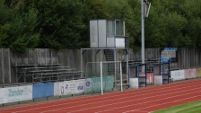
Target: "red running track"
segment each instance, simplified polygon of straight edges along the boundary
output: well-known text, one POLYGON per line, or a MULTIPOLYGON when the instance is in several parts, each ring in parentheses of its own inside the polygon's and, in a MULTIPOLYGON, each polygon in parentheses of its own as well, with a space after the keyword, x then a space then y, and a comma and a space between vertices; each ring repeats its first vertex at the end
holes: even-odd
POLYGON ((201 98, 201 80, 199 79, 197 80, 184 81, 182 82, 174 83, 158 86, 148 87, 135 90, 129 90, 122 92, 115 92, 101 95, 89 96, 81 97, 77 98, 53 101, 54 102, 46 102, 35 104, 28 105, 9 108, 2 108, 0 109, 0 113, 28 113, 26 112, 33 113, 149 113, 149 112, 161 109, 166 108, 185 103, 193 101, 200 100, 201 98))

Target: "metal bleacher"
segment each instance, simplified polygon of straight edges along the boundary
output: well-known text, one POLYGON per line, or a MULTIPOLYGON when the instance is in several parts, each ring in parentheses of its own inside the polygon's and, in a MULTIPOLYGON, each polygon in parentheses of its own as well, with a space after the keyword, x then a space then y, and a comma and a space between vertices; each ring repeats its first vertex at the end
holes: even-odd
POLYGON ((71 68, 67 66, 55 65, 51 65, 29 66, 24 66, 26 65, 18 67, 17 73, 18 77, 18 82, 22 82, 26 83, 33 82, 31 83, 40 82, 57 81, 61 81, 68 80, 77 79, 81 78, 81 75, 82 71, 75 70, 77 69, 75 68, 71 68))

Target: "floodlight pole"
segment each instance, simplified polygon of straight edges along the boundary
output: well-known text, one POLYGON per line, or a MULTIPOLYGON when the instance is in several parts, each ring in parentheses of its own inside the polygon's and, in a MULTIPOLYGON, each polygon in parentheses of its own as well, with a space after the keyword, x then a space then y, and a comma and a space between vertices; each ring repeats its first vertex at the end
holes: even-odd
MULTIPOLYGON (((145 34, 144 25, 145 13, 144 0, 141 0, 141 63, 144 64, 145 62, 145 34)), ((144 72, 144 69, 143 70, 144 72)))

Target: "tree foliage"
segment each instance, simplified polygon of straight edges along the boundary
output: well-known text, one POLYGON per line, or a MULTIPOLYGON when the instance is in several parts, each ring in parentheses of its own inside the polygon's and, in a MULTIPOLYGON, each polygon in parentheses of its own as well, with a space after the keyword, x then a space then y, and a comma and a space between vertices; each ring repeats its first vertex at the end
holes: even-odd
MULTIPOLYGON (((120 18, 125 20, 126 24, 126 34, 129 38, 129 47, 134 49, 141 48, 141 0, 0 0, 0 47, 10 48, 16 51, 25 52, 29 49, 34 48, 39 48, 66 49, 75 49, 85 47, 89 47, 89 19, 103 19, 120 18)), ((201 9, 200 11, 201 1, 195 0, 179 0, 175 1, 161 0, 149 0, 152 4, 151 10, 148 18, 145 18, 145 47, 192 47, 196 48, 201 47, 201 9)))
POLYGON ((10 49, 15 50, 21 52, 26 52, 28 49, 36 47, 38 44, 38 42, 40 34, 34 31, 38 21, 37 18, 37 14, 38 14, 37 10, 31 7, 26 10, 27 11, 23 10, 24 5, 24 1, 23 0, 19 1, 14 1, 16 0, 11 1, 7 0, 9 1, 5 2, 5 5, 3 5, 5 13, 8 15, 6 18, 2 19, 3 21, 0 27, 1 32, 0 36, 3 35, 0 39, 3 41, 1 43, 2 47, 12 48, 10 49))

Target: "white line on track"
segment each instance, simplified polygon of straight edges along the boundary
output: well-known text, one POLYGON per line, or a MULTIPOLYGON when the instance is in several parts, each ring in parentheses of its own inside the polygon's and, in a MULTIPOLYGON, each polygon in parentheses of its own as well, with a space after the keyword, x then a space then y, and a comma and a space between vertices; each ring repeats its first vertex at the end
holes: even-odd
MULTIPOLYGON (((150 93, 149 89, 150 90, 154 92, 156 91, 160 91, 161 89, 166 90, 164 89, 169 89, 173 87, 180 87, 184 86, 189 87, 194 86, 192 85, 188 86, 188 84, 194 83, 195 85, 195 82, 200 82, 200 80, 194 80, 196 81, 185 82, 174 84, 168 84, 161 86, 157 86, 145 88, 136 90, 131 92, 132 91, 125 91, 123 94, 119 93, 114 93, 117 95, 111 95, 111 96, 106 94, 104 95, 109 97, 106 97, 102 96, 103 97, 104 98, 99 99, 95 99, 93 100, 98 100, 105 99, 117 96, 117 97, 123 95, 127 96, 126 92, 127 93, 129 94, 142 93, 141 95, 147 95, 144 93, 139 91, 143 91, 148 92, 149 90, 149 95, 150 93), (155 91, 151 89, 154 89, 155 87, 155 91)), ((89 96, 73 99, 68 99, 71 100, 79 100, 83 101, 80 99, 87 99, 89 97, 94 97, 98 96, 99 97, 102 97, 98 95, 96 95, 94 96, 89 96)), ((29 106, 35 107, 34 106, 36 105, 34 104, 35 105, 20 106, 15 108, 23 108, 29 106)), ((42 103, 36 104, 42 106, 44 105, 42 104, 46 104, 50 102, 46 102, 44 103, 40 104, 42 103)), ((46 107, 39 107, 39 109, 42 108, 47 108, 52 106, 48 106, 46 107)), ((75 102, 71 102, 69 103, 63 103, 66 104, 70 104, 75 102)), ((177 88, 176 90, 183 89, 181 88, 177 88)), ((26 108, 24 111, 28 112, 27 111, 26 108)), ((33 109, 28 109, 31 110, 35 110, 33 109)), ((16 112, 20 112, 21 111, 16 111, 16 112)), ((57 101, 55 102, 59 102, 61 101, 57 101)), ((64 104, 60 104, 59 105, 63 105, 64 104)), ((58 105, 58 104, 57 103, 56 107, 58 105)), ((198 85, 197 83, 196 87, 198 85)), ((68 102, 68 101, 69 100, 65 101, 68 102)), ((54 106, 53 104, 52 108, 54 106)), ((128 98, 130 98, 129 96, 128 98)), ((100 102, 99 100, 98 102, 100 102)), ((14 107, 13 109, 15 109, 14 107)), ((10 110, 9 108, 8 110, 10 110)), ((24 110, 20 110, 22 111, 24 110)))
MULTIPOLYGON (((151 90, 152 92, 150 92, 150 91, 146 93, 141 92, 139 93, 143 93, 139 95, 138 93, 138 96, 147 95, 145 94, 152 95, 150 94, 154 93, 155 95, 156 91, 158 91, 162 93, 162 91, 160 91, 161 89, 165 90, 169 89, 173 89, 170 91, 175 91, 180 90, 185 88, 189 88, 189 89, 194 86, 198 86, 196 85, 189 85, 191 86, 187 86, 183 88, 175 88, 177 89, 171 88, 176 86, 169 87, 164 89, 165 88, 156 88, 158 89, 154 91, 155 90, 151 90)), ((21 110, 14 112, 13 113, 23 112, 24 111, 26 112, 28 110, 37 110, 45 108, 49 108, 51 109, 51 107, 56 107, 56 106, 58 107, 62 105, 72 104, 73 103, 77 103, 75 102, 71 102, 69 103, 58 104, 54 105, 41 107, 29 109, 21 110)), ((82 104, 80 106, 79 103, 82 101, 79 101, 78 104, 79 105, 73 106, 69 106, 71 107, 70 108, 75 107, 87 105, 94 104, 98 102, 99 104, 101 101, 96 101, 92 103, 82 104)), ((114 100, 119 100, 129 98, 130 98, 132 97, 127 95, 123 94, 127 97, 115 99, 114 100)), ((50 111, 55 111, 63 109, 61 108, 59 109, 49 110, 47 110, 44 112, 43 113, 50 111)), ((101 102, 112 101, 113 101, 113 100, 105 100, 103 101, 101 102)), ((115 95, 118 96, 122 97, 121 96, 123 95, 115 95)), ((69 108, 70 107, 66 107, 65 108, 65 109, 69 108)), ((101 100, 99 99, 94 99, 97 100, 101 100)), ((181 87, 180 84, 179 87, 181 87)), ((111 96, 109 98, 111 99, 111 96)), ((112 96, 114 98, 115 96, 112 96)), ((103 99, 105 98, 100 98, 103 99)), ((186 83, 185 85, 187 85, 186 83)), ((183 84, 182 86, 184 86, 183 84)), ((177 85, 176 87, 178 87, 177 85)), ((167 92, 166 94, 168 94, 167 92)), ((86 101, 84 102, 86 103, 86 101)))
MULTIPOLYGON (((71 106, 63 108, 56 109, 52 110, 48 110, 40 113, 43 113, 53 111, 61 110, 70 108, 79 107, 87 105, 92 105, 98 103, 102 103, 104 104, 101 106, 97 106, 94 108, 98 108, 110 105, 120 104, 121 103, 125 103, 129 102, 142 100, 151 98, 159 96, 162 96, 170 94, 180 93, 187 92, 187 91, 181 91, 177 92, 175 91, 181 90, 184 88, 177 88, 169 91, 171 92, 169 93, 161 94, 165 91, 154 92, 150 92, 150 93, 143 94, 136 96, 135 97, 135 98, 139 96, 139 99, 132 100, 126 101, 122 101, 125 99, 131 98, 130 99, 134 96, 130 96, 126 95, 126 97, 117 98, 117 99, 116 98, 112 100, 111 99, 109 100, 100 101, 96 102, 83 104, 79 105, 79 104, 75 106, 71 106), (149 95, 156 94, 156 93, 160 93, 159 95, 149 96, 150 97, 141 98, 141 96, 145 95, 149 95), (112 104, 105 104, 103 103, 107 102, 113 103, 110 101, 114 101, 117 100, 119 100, 119 102, 116 102, 112 104)), ((191 91, 201 89, 201 87, 197 88, 191 89, 189 91, 191 91)), ((193 87, 194 86, 189 86, 189 88, 193 87)), ((88 108, 91 109, 93 109, 93 107, 88 108)), ((85 110, 86 109, 83 109, 79 111, 85 110)), ((87 108, 86 108, 87 110, 89 109, 87 108)))
MULTIPOLYGON (((200 80, 195 80, 193 81, 182 81, 178 83, 166 84, 165 84, 161 86, 157 86, 149 87, 138 89, 136 90, 135 91, 135 93, 139 93, 138 92, 142 93, 141 91, 145 90, 146 91, 153 90, 151 89, 161 90, 157 87, 161 87, 160 88, 171 86, 170 87, 174 85, 174 87, 181 85, 181 86, 184 85, 185 82, 186 85, 189 84, 196 82, 201 82, 200 80)), ((51 101, 52 104, 53 103, 64 102, 69 101, 67 102, 72 101, 74 101, 87 98, 88 99, 97 97, 101 97, 103 95, 88 95, 90 96, 86 96, 78 98, 74 98, 65 100, 51 101)), ((13 108, 9 108, 10 109, 8 110, 19 108, 21 109, 27 107, 32 106, 30 107, 39 106, 44 106, 42 105, 46 104, 51 102, 41 102, 36 104, 31 104, 20 106, 18 106, 13 108)), ((134 90, 125 90, 124 93, 125 94, 118 94, 122 92, 115 92, 104 94, 104 96, 112 97, 117 95, 118 96, 124 95, 128 93, 134 93, 134 92, 133 92, 134 90), (112 95, 113 96, 108 96, 108 95, 112 95)), ((4 109, 8 109, 8 108, 1 108, 4 109)))
POLYGON ((193 96, 188 98, 176 100, 168 102, 157 104, 156 104, 152 106, 144 107, 139 109, 131 110, 129 110, 121 113, 127 113, 137 111, 137 112, 142 110, 145 109, 154 107, 167 104, 181 101, 186 100, 193 99, 191 98, 201 97, 201 95, 197 95, 199 96, 193 96))
MULTIPOLYGON (((120 107, 109 109, 104 110, 96 112, 97 113, 99 113, 107 111, 115 110, 128 107, 136 105, 148 104, 147 103, 160 101, 164 100, 168 100, 175 97, 185 96, 186 95, 193 94, 196 92, 191 93, 193 92, 190 93, 186 93, 178 95, 165 98, 166 99, 162 98, 163 99, 157 98, 156 100, 152 100, 152 98, 150 101, 142 102, 135 104, 128 105, 126 106, 120 107)), ((68 112, 66 113, 71 113, 85 111, 86 110, 95 109, 103 106, 96 106, 98 107, 94 107, 78 110, 73 110, 72 112, 68 112)), ((112 105, 112 106, 116 104, 123 103, 127 103, 133 101, 131 100, 127 101, 125 101, 117 103, 104 105, 105 106, 107 106, 112 105)), ((153 98, 162 96, 160 95, 156 95, 158 96, 152 96, 153 98)), ((200 90, 199 93, 201 92, 200 90)), ((197 91, 196 94, 198 93, 197 91)), ((139 99, 142 100, 144 99, 139 99)), ((135 101, 137 100, 132 100, 135 101)), ((165 95, 167 95, 166 93, 165 95)))
MULTIPOLYGON (((130 90, 128 90, 124 91, 123 95, 121 92, 115 92, 106 94, 105 93, 103 98, 98 98, 98 99, 96 98, 94 97, 100 97, 103 95, 84 96, 86 97, 77 98, 69 99, 65 100, 53 101, 51 103, 54 104, 54 103, 58 103, 58 102, 62 103, 67 101, 69 104, 69 101, 73 101, 73 103, 77 100, 83 99, 87 98, 88 101, 90 98, 95 98, 94 101, 95 100, 96 100, 108 98, 116 96, 126 95, 128 92, 128 94, 131 93, 144 93, 141 91, 145 91, 144 90, 148 92, 150 90, 155 89, 157 90, 164 89, 164 87, 170 88, 173 87, 179 86, 183 86, 185 82, 185 85, 190 84, 196 82, 201 82, 200 80, 196 80, 194 81, 184 81, 177 83, 170 84, 166 84, 161 86, 148 87, 140 89, 134 90, 136 91, 130 90), (112 96, 107 96, 110 95, 112 96), (158 88, 159 87, 161 88, 158 88)), ((43 106, 45 104, 50 103, 50 102, 44 102, 40 103, 34 104, 29 105, 31 104, 28 105, 20 106, 12 108, 9 108, 9 110, 14 109, 20 108, 18 109, 20 109, 31 106, 31 107, 38 106, 43 106)), ((6 109, 8 108, 4 108, 2 109, 6 109)))

